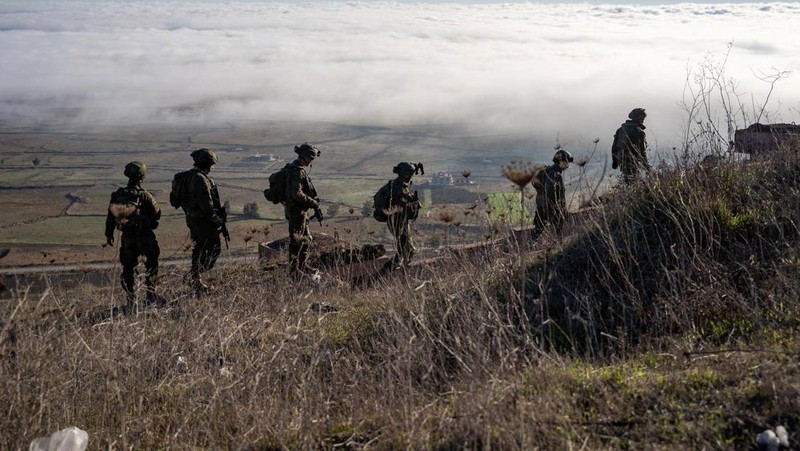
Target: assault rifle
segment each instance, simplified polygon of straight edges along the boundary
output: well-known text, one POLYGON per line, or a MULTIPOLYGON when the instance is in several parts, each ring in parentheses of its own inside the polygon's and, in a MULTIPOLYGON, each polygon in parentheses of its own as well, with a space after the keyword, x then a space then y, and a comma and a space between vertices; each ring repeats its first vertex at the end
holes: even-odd
POLYGON ((322 225, 322 222, 324 218, 323 214, 320 208, 318 207, 314 209, 314 214, 308 219, 310 220, 317 219, 320 225, 322 225))
POLYGON ((231 239, 226 223, 227 223, 227 211, 223 208, 217 208, 217 214, 222 220, 222 224, 220 229, 226 245, 226 249, 229 249, 229 243, 231 239))

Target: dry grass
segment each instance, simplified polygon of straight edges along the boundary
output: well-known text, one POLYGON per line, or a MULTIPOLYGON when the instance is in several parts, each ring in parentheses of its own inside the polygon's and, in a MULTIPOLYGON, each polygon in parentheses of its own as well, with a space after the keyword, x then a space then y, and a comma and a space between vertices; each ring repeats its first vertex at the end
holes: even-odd
POLYGON ((43 295, 19 293, 0 305, 0 359, 1 449, 23 449, 36 437, 73 424, 90 432, 90 448, 329 449, 481 449, 748 448, 762 429, 782 423, 792 432, 800 429, 800 341, 800 255, 798 251, 798 205, 782 199, 797 199, 800 170, 796 160, 784 167, 731 163, 702 174, 687 166, 661 172, 636 191, 619 191, 564 243, 539 243, 527 257, 528 295, 522 295, 516 243, 465 259, 453 259, 358 287, 326 279, 324 286, 290 283, 281 270, 265 271, 254 265, 220 267, 211 272, 212 294, 195 301, 176 275, 165 274, 161 290, 174 303, 129 316, 107 317, 109 306, 121 303, 118 288, 54 287, 43 295))

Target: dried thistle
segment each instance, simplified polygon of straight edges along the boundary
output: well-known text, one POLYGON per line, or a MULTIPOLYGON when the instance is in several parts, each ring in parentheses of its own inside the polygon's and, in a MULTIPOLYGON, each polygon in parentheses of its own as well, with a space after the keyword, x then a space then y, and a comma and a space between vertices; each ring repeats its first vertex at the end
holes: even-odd
POLYGON ((467 179, 470 177, 471 173, 471 171, 467 170, 462 170, 462 172, 461 173, 464 178, 467 179))
POLYGON ((253 239, 253 235, 248 233, 249 234, 246 234, 242 235, 242 238, 245 243, 247 243, 253 239))
POLYGON ((455 220, 455 214, 453 211, 449 210, 443 210, 439 212, 438 217, 439 220, 446 224, 450 224, 454 222, 455 220))
POLYGON ((576 165, 580 167, 584 167, 588 163, 588 159, 584 157, 580 158, 576 161, 575 162, 576 165))
POLYGON ((537 172, 537 167, 528 162, 522 162, 512 161, 511 164, 500 167, 502 175, 521 189, 531 181, 538 171, 537 172))
POLYGON ((354 214, 355 211, 354 208, 352 208, 352 207, 348 209, 349 214, 352 214, 350 215, 354 214))
POLYGON ((595 144, 597 144, 599 142, 600 138, 598 137, 594 139, 593 142, 595 144))

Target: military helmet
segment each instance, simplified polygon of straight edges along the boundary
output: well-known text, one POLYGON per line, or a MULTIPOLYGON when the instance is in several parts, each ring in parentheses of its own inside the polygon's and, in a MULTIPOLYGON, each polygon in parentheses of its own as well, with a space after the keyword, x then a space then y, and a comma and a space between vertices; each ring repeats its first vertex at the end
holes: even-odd
POLYGON ((321 155, 321 153, 316 147, 305 142, 305 143, 299 146, 295 146, 294 151, 298 156, 303 157, 307 157, 313 159, 321 155))
POLYGON ((137 161, 132 161, 127 164, 124 169, 124 175, 130 179, 137 179, 142 180, 145 178, 147 170, 146 166, 144 163, 137 161))
POLYGON ((644 120, 647 116, 644 108, 635 108, 628 114, 628 118, 632 120, 644 120))
POLYGON ((553 161, 554 163, 558 163, 562 161, 570 162, 570 163, 574 161, 574 159, 568 151, 561 149, 555 153, 553 157, 553 161))
POLYGON ((214 150, 206 148, 202 148, 196 150, 191 153, 191 157, 193 158, 195 164, 199 166, 208 166, 213 165, 218 163, 218 159, 214 150))
POLYGON ((401 176, 405 176, 410 177, 414 175, 416 168, 412 163, 402 162, 398 164, 393 168, 393 173, 397 174, 401 176))

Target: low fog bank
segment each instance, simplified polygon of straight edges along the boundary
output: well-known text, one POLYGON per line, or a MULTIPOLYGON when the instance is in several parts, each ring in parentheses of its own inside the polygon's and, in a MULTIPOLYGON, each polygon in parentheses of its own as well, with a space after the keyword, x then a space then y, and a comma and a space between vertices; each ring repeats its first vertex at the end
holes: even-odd
MULTIPOLYGON (((213 124, 222 121, 313 121, 391 125, 440 123, 469 125, 478 131, 527 134, 586 143, 597 137, 606 141, 633 106, 646 107, 651 139, 667 147, 678 141, 683 114, 677 104, 684 94, 687 72, 709 57, 721 63, 729 42, 734 42, 725 73, 737 79, 737 92, 757 105, 769 92, 769 85, 758 79, 759 74, 800 69, 800 59, 793 47, 800 37, 796 24, 800 18, 800 5, 790 3, 650 6, 596 6, 584 4, 531 4, 479 5, 370 3, 179 3, 118 1, 111 3, 48 2, 0 4, 0 56, 5 64, 0 76, 0 120, 8 121, 64 122, 111 126, 136 123, 213 124)), ((800 105, 800 86, 790 79, 777 85, 770 112, 774 120, 791 120, 800 105)))

